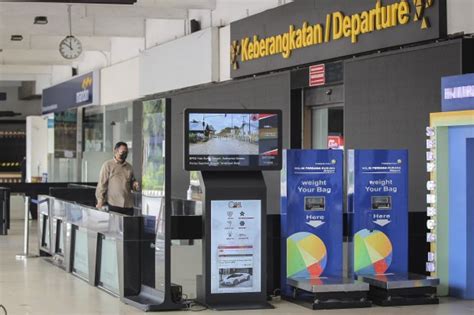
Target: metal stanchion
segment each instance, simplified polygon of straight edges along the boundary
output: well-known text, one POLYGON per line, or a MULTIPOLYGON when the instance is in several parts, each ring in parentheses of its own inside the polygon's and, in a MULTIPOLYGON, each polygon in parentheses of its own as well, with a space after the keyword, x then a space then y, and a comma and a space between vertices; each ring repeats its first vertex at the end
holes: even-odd
POLYGON ((25 196, 25 204, 24 215, 25 215, 24 222, 24 236, 23 253, 21 254, 16 255, 16 259, 19 260, 24 260, 28 258, 32 258, 39 257, 36 255, 30 255, 29 252, 29 214, 30 198, 29 196, 25 196))

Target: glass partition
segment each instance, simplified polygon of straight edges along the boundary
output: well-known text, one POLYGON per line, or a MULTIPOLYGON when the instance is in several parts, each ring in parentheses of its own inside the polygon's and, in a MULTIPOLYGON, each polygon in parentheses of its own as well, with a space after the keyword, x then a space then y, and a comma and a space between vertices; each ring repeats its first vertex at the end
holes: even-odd
POLYGON ((84 109, 83 130, 84 135, 83 138, 84 152, 100 152, 104 151, 104 106, 92 106, 84 109))
POLYGON ((72 109, 74 110, 70 110, 54 114, 54 158, 76 158, 77 127, 77 109, 72 109))
POLYGON ((56 234, 55 232, 56 238, 56 246, 55 253, 60 255, 63 256, 64 254, 64 235, 63 230, 64 226, 63 225, 63 221, 59 219, 57 219, 56 222, 56 234))
POLYGON ((127 161, 133 165, 132 142, 133 131, 132 128, 133 122, 132 103, 128 102, 114 105, 102 106, 97 106, 86 108, 84 112, 84 148, 82 160, 82 172, 81 177, 83 182, 97 182, 102 164, 106 161, 112 158, 114 144, 120 141, 126 142, 129 147, 129 153, 127 161))
POLYGON ((46 214, 41 214, 40 218, 41 222, 40 224, 41 228, 41 237, 40 246, 45 249, 49 250, 50 246, 50 240, 49 221, 49 216, 46 214))
POLYGON ((82 108, 77 108, 53 114, 48 120, 48 163, 47 182, 97 182, 102 164, 113 156, 113 146, 120 141, 126 142, 129 147, 128 163, 133 164, 132 144, 133 132, 133 102, 125 102, 117 104, 104 106, 93 106, 82 108), (79 141, 82 141, 82 153, 77 151, 79 141))
POLYGON ((73 233, 72 238, 73 250, 72 265, 72 269, 73 273, 86 280, 88 280, 89 276, 89 260, 88 249, 87 230, 73 225, 72 229, 73 233))
POLYGON ((129 159, 131 158, 133 130, 133 106, 132 102, 127 102, 114 105, 105 106, 105 119, 104 123, 105 141, 105 152, 112 152, 115 143, 121 141, 126 143, 129 147, 129 159))
POLYGON ((165 150, 166 99, 143 101, 143 115, 142 136, 143 140, 142 191, 142 214, 152 218, 155 222, 154 226, 156 235, 155 252, 155 289, 165 292, 165 254, 165 235, 165 150))
POLYGON ((54 113, 53 128, 54 141, 52 141, 54 149, 52 154, 48 156, 48 182, 77 182, 78 180, 77 138, 77 109, 73 109, 58 113, 54 113))
POLYGON ((39 221, 40 233, 40 237, 39 241, 40 249, 47 250, 45 251, 49 252, 51 248, 50 246, 51 244, 50 237, 50 215, 49 211, 50 203, 48 198, 41 195, 39 195, 37 199, 41 202, 38 205, 38 215, 40 222, 39 221))
POLYGON ((50 163, 50 167, 48 167, 48 182, 78 182, 78 159, 74 158, 54 158, 47 161, 50 163))
POLYGON ((99 248, 100 256, 99 265, 99 275, 98 286, 114 294, 115 295, 119 295, 119 277, 118 270, 117 247, 116 249, 117 244, 115 239, 106 236, 102 234, 99 234, 99 248))

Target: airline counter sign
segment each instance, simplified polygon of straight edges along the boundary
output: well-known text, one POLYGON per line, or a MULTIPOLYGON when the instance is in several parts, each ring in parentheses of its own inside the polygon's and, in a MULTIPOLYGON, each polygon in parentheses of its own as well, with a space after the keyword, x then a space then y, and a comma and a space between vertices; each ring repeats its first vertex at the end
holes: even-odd
POLYGON ((294 2, 250 17, 231 24, 231 62, 232 76, 235 77, 320 61, 353 54, 442 37, 446 32, 446 0, 361 0, 357 1, 337 0, 308 1, 294 2))
POLYGON ((50 87, 43 90, 42 105, 42 113, 45 114, 53 112, 60 112, 77 107, 89 105, 99 105, 99 71, 94 71, 92 72, 74 77, 66 81, 50 87))
POLYGON ((474 110, 474 73, 456 76, 444 77, 442 79, 442 111, 474 110))

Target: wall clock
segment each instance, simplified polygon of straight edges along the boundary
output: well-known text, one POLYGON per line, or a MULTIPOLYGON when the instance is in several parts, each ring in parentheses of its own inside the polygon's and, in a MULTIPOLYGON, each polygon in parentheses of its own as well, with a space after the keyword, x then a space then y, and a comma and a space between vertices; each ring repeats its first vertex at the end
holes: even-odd
POLYGON ((63 57, 70 60, 75 59, 81 55, 82 51, 82 45, 78 38, 77 38, 72 35, 68 35, 60 42, 59 47, 59 51, 62 56, 63 57))

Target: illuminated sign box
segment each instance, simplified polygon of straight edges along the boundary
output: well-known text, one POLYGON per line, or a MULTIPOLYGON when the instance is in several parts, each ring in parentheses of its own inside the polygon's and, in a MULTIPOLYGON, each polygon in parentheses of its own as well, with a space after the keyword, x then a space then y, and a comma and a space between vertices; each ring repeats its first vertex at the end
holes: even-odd
POLYGON ((42 113, 44 114, 62 112, 77 107, 91 105, 99 105, 99 71, 95 71, 81 75, 76 76, 68 80, 50 87, 43 90, 42 99, 42 113))
POLYGON ((442 112, 448 111, 469 110, 474 110, 474 73, 472 74, 468 74, 456 76, 444 77, 442 79, 442 112))
POLYGON ((231 77, 238 77, 322 61, 372 51, 440 38, 447 34, 446 18, 446 0, 387 0, 383 1, 369 0, 350 1, 344 0, 319 0, 317 1, 298 1, 231 23, 231 77))

